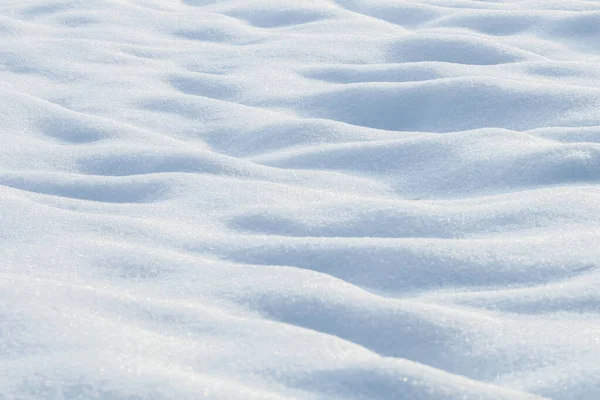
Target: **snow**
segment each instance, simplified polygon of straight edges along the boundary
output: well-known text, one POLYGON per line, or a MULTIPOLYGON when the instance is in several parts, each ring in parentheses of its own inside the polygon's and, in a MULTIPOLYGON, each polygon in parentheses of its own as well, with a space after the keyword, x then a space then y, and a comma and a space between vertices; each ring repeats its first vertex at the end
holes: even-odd
POLYGON ((600 392, 600 2, 589 0, 516 1, 422 0, 6 0, 0 3, 0 400, 55 399, 530 399, 539 398, 596 400, 600 392))

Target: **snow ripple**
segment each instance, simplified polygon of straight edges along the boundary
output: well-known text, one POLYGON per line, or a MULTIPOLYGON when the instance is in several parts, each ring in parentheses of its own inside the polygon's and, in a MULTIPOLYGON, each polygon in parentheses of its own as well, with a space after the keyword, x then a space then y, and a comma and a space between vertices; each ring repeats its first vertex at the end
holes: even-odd
POLYGON ((600 119, 599 48, 600 6, 593 1, 343 0, 328 1, 200 0, 30 0, 0 4, 0 332, 0 398, 13 399, 517 399, 521 398, 596 399, 600 394, 598 358, 600 351, 600 213, 600 119))

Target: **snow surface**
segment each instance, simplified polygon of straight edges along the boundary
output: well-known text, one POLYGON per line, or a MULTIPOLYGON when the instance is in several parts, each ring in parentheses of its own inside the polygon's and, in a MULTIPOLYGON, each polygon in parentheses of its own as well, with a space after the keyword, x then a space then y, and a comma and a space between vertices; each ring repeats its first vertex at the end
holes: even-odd
POLYGON ((600 391, 600 1, 566 0, 223 0, 3 0, 0 5, 0 399, 482 399, 599 399, 600 391))

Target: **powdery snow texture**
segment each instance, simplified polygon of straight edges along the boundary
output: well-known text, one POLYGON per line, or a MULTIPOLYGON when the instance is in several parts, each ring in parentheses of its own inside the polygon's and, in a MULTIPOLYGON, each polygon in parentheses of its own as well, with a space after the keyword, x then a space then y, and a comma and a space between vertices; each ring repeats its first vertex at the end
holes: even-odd
POLYGON ((7 399, 491 399, 600 399, 600 1, 342 0, 5 0, 0 3, 0 399, 7 399))

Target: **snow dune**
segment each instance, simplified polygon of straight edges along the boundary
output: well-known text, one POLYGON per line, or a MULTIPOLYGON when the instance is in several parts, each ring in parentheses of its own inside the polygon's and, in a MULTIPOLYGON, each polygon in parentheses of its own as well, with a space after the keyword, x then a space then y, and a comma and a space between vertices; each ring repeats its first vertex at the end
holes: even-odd
POLYGON ((5 0, 0 5, 0 399, 596 399, 600 397, 600 2, 588 0, 518 1, 431 0, 5 0))

